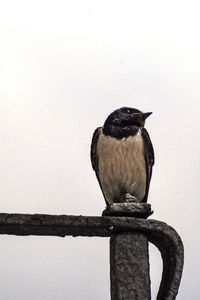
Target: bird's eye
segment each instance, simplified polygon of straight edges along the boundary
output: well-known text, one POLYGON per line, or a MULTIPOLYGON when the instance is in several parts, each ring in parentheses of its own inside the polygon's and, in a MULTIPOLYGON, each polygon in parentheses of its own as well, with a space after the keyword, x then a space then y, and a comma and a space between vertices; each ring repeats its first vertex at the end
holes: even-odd
POLYGON ((126 111, 127 113, 131 113, 131 112, 128 108, 126 111))

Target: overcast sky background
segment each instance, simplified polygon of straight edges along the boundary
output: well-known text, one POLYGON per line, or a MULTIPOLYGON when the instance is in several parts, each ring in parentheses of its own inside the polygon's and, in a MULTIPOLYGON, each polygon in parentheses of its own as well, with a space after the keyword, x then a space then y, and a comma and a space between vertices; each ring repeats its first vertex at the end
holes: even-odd
MULTIPOLYGON (((178 300, 199 300, 200 256, 199 226, 200 222, 200 186, 199 182, 200 174, 200 34, 199 1, 99 1, 95 0, 51 1, 7 1, 0 2, 0 186, 0 212, 7 212, 88 215, 100 215, 105 206, 103 197, 91 166, 89 154, 91 138, 95 127, 101 126, 109 113, 122 106, 129 106, 153 113, 146 123, 154 146, 156 160, 150 190, 149 201, 154 211, 152 218, 166 222, 175 228, 182 238, 185 248, 185 267, 178 300)), ((92 300, 110 300, 109 287, 109 240, 105 238, 87 238, 25 237, 1 236, 0 259, 0 299, 5 300, 51 300, 55 299, 92 300)), ((161 261, 158 251, 151 245, 151 264, 153 299, 161 276, 161 261)))

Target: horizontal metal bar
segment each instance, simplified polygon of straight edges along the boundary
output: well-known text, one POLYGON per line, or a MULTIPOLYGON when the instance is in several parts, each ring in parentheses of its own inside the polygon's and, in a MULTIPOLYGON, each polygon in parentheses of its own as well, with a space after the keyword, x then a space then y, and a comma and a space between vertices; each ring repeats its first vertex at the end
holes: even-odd
POLYGON ((154 232, 154 236, 161 237, 164 231, 171 240, 181 240, 176 231, 165 223, 151 219, 147 220, 129 217, 113 217, 105 216, 101 217, 97 216, 82 216, 60 215, 34 214, 14 214, 0 213, 0 234, 25 235, 50 235, 63 237, 68 235, 77 236, 111 236, 112 234, 133 231, 145 232, 146 234, 154 232))

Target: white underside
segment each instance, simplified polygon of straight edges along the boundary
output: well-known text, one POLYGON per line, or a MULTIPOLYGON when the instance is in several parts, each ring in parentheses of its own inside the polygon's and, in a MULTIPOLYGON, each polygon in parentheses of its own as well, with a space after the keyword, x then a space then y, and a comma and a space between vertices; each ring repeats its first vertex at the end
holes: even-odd
POLYGON ((143 140, 140 129, 137 134, 133 136, 119 140, 105 135, 102 132, 99 137, 97 146, 97 150, 99 161, 99 176, 104 195, 108 203, 119 202, 123 202, 123 197, 125 200, 125 194, 130 194, 130 200, 132 195, 132 201, 139 202, 143 200, 145 194, 146 186, 146 170, 144 154, 144 149, 143 140))

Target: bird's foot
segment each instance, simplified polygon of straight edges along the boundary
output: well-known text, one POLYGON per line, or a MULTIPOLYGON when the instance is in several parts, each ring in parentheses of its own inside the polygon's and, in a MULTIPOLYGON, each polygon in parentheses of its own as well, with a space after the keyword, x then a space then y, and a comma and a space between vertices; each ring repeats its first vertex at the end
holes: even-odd
POLYGON ((130 193, 126 193, 125 196, 125 200, 124 198, 125 201, 124 202, 128 203, 132 202, 137 203, 138 202, 138 198, 134 196, 129 194, 130 193))

